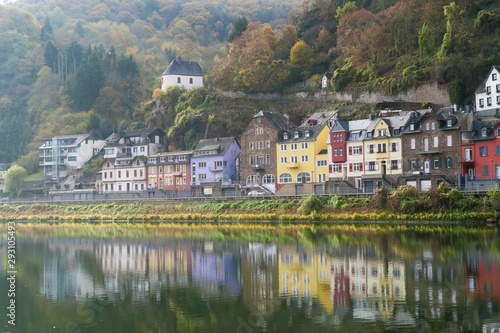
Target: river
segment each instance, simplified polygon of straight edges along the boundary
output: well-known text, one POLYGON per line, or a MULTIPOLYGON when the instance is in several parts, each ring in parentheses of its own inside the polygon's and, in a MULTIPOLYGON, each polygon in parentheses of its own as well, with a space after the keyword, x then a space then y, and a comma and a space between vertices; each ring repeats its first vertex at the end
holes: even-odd
MULTIPOLYGON (((337 227, 333 230, 301 232, 273 241, 246 241, 248 234, 227 238, 204 236, 158 236, 153 230, 150 236, 122 237, 76 237, 29 234, 18 235, 16 249, 16 327, 5 324, 5 310, 2 311, 2 332, 142 332, 147 333, 180 332, 419 332, 492 332, 500 327, 500 235, 494 231, 409 230, 337 227)), ((7 253, 4 249, 0 255, 2 260, 0 289, 3 310, 8 306, 7 253)))

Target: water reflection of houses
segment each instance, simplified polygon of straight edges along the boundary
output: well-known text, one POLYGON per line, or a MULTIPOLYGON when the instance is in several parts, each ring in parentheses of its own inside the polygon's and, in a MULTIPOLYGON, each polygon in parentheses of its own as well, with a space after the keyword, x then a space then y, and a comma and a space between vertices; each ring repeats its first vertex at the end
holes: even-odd
POLYGON ((250 243, 242 257, 242 262, 241 266, 242 272, 243 288, 242 293, 243 299, 252 313, 258 313, 260 322, 263 322, 263 317, 272 315, 279 307, 279 289, 277 247, 275 244, 250 243))
POLYGON ((294 299, 299 307, 304 302, 306 306, 312 305, 311 300, 316 300, 322 307, 327 315, 332 316, 338 322, 351 315, 356 319, 375 321, 379 319, 397 321, 401 316, 395 318, 396 305, 405 303, 406 297, 406 269, 403 261, 391 260, 384 260, 378 257, 373 249, 358 248, 352 253, 341 253, 329 256, 325 253, 291 247, 284 247, 279 249, 279 291, 282 296, 294 299))
POLYGON ((472 255, 468 257, 464 264, 465 276, 465 287, 467 296, 474 296, 477 294, 481 298, 495 298, 500 300, 500 263, 498 260, 479 258, 481 257, 472 255))

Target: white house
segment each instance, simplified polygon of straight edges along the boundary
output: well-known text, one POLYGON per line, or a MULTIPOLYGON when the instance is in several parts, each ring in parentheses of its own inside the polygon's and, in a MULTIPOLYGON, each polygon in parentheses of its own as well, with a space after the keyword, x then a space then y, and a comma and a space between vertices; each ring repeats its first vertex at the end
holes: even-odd
POLYGON ((479 87, 475 93, 475 97, 476 111, 477 115, 491 115, 500 114, 500 66, 492 66, 492 67, 487 77, 483 83, 479 87))
POLYGON ((161 88, 164 92, 167 87, 175 85, 182 87, 186 89, 194 88, 203 87, 203 75, 202 70, 200 66, 197 62, 187 61, 182 61, 179 56, 174 60, 172 61, 161 77, 161 88))
POLYGON ((68 170, 72 170, 75 172, 83 167, 85 163, 101 151, 105 144, 105 140, 96 140, 92 134, 75 134, 55 137, 45 140, 45 144, 39 147, 40 152, 39 157, 39 166, 44 168, 44 176, 48 176, 55 180, 68 176, 68 170))
POLYGON ((99 193, 117 193, 142 191, 146 189, 146 172, 144 158, 138 156, 131 158, 117 158, 113 161, 108 159, 103 163, 102 169, 100 172, 100 178, 97 182, 97 189, 99 193))
POLYGON ((130 130, 111 134, 106 140, 106 144, 104 148, 104 158, 107 159, 123 158, 139 156, 145 157, 151 155, 156 154, 161 144, 161 140, 163 133, 160 129, 140 129, 138 130, 130 130))

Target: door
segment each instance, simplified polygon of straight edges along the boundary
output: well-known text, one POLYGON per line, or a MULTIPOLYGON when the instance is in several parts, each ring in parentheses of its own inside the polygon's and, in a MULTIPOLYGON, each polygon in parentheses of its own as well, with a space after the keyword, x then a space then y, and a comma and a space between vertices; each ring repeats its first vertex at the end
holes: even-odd
POLYGON ((374 182, 372 181, 364 181, 365 193, 373 193, 374 189, 374 182))
POLYGON ((500 165, 495 165, 495 177, 496 179, 500 179, 500 165))
POLYGON ((431 180, 421 180, 421 191, 429 191, 431 189, 432 185, 431 180))
POLYGON ((468 178, 468 180, 474 180, 474 170, 475 169, 471 168, 469 169, 468 170, 468 174, 467 172, 468 178))
POLYGON ((314 185, 314 193, 317 195, 322 195, 323 193, 323 185, 314 185))
POLYGON ((430 161, 426 159, 424 162, 424 173, 430 173, 430 161))
POLYGON ((412 186, 416 188, 417 186, 417 181, 413 180, 411 181, 407 180, 409 181, 406 181, 406 185, 408 185, 412 186))
POLYGON ((303 195, 304 193, 304 186, 302 185, 295 185, 295 189, 296 195, 303 195))

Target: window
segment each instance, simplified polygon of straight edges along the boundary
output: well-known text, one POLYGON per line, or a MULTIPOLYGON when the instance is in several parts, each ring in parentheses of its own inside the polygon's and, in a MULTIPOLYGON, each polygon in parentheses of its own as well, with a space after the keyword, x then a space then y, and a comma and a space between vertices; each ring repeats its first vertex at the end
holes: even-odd
POLYGON ((308 155, 302 155, 301 158, 301 162, 303 163, 308 162, 308 155))
POLYGON ((68 161, 76 161, 77 159, 77 157, 75 156, 69 156, 68 159, 68 161))
POLYGON ((219 168, 223 166, 223 161, 214 161, 214 166, 215 168, 219 168))
POLYGON ((469 162, 473 160, 472 153, 472 148, 465 148, 464 150, 464 154, 465 162, 469 162))
POLYGON ((391 160, 390 165, 390 169, 393 170, 397 170, 398 168, 398 161, 396 160, 391 160))
POLYGON ((270 140, 266 140, 266 148, 269 149, 271 147, 270 140))
POLYGON ((452 168, 452 157, 448 157, 447 162, 447 168, 452 168))
POLYGON ((447 137, 447 146, 452 146, 452 137, 453 136, 449 135, 447 137))
POLYGON ((189 84, 193 84, 193 78, 189 78, 189 84))
POLYGON ((487 135, 487 129, 485 128, 483 129, 482 129, 481 133, 482 137, 486 137, 487 135))
POLYGON ((285 144, 281 144, 283 145, 280 145, 280 151, 286 151, 287 150, 287 146, 285 144))
POLYGON ((378 130, 378 134, 379 138, 381 136, 386 136, 386 129, 380 129, 378 130))
MULTIPOLYGON (((497 104, 500 104, 500 95, 496 97, 496 100, 497 104)), ((500 92, 500 91, 496 91, 499 92, 500 92)))
POLYGON ((118 171, 118 178, 121 178, 121 171, 118 171))
MULTIPOLYGON (((199 168, 206 168, 206 162, 199 162, 198 165, 199 168)), ((172 172, 172 169, 171 170, 172 172)))
POLYGON ((333 151, 333 156, 337 156, 337 148, 334 148, 333 151))
POLYGON ((495 145, 495 156, 500 156, 500 145, 495 145))
POLYGON ((479 100, 479 106, 482 107, 484 106, 484 99, 482 98, 480 99, 479 100))
POLYGON ((291 156, 290 161, 292 163, 297 163, 298 161, 297 156, 291 156))
POLYGON ((497 79, 497 74, 496 73, 492 73, 492 81, 496 81, 497 79))
POLYGON ((342 156, 343 154, 343 149, 341 148, 339 148, 339 156, 342 156))
POLYGON ((246 183, 247 187, 249 185, 258 185, 258 176, 256 175, 249 175, 246 179, 246 183))
POLYGON ((377 144, 377 153, 385 153, 386 151, 386 143, 381 143, 377 144))
POLYGON ((199 179, 202 180, 206 180, 206 174, 199 174, 199 179))
MULTIPOLYGON (((500 84, 497 84, 496 87, 496 92, 500 92, 500 84)), ((498 100, 498 97, 497 98, 498 100)))
POLYGON ((438 148, 438 137, 434 137, 433 140, 433 144, 434 148, 438 148))
POLYGON ((431 124, 427 123, 426 124, 426 130, 429 130, 430 128, 429 124, 430 125, 431 124))
POLYGON ((488 169, 488 165, 483 165, 482 168, 482 175, 485 176, 489 175, 488 169))
POLYGON ((334 173, 338 173, 339 171, 339 165, 337 164, 333 164, 332 167, 332 171, 330 172, 334 173))
POLYGON ((479 156, 486 157, 484 156, 488 156, 487 147, 488 146, 480 146, 479 149, 479 156))
POLYGON ((368 147, 368 153, 374 153, 374 145, 372 144, 371 143, 368 147))
POLYGON ((413 123, 411 123, 409 128, 411 131, 415 130, 415 124, 413 123))
POLYGON ((487 94, 491 94, 491 86, 487 86, 486 88, 486 92, 487 94))
POLYGON ((352 166, 353 167, 352 170, 353 172, 357 172, 361 171, 360 164, 361 163, 353 163, 352 166))
POLYGON ((266 157, 266 164, 270 164, 271 162, 270 154, 267 154, 266 157))
POLYGON ((353 146, 352 149, 352 155, 359 155, 359 146, 353 146))
POLYGON ((435 130, 435 124, 433 121, 431 124, 431 129, 434 130, 435 130))
POLYGON ((376 169, 375 163, 374 161, 370 161, 368 164, 368 170, 371 171, 375 171, 376 169))
POLYGON ((299 183, 303 183, 310 182, 311 180, 310 174, 307 172, 302 172, 297 175, 297 182, 299 183))
POLYGON ((296 151, 297 149, 297 143, 292 143, 290 146, 290 150, 292 151, 296 151))
POLYGON ((107 178, 107 172, 104 172, 104 178, 107 178))
POLYGON ((490 106, 492 102, 492 98, 490 97, 488 97, 487 100, 487 105, 490 106))
POLYGON ((252 155, 250 156, 249 157, 249 161, 250 165, 254 165, 254 156, 252 155))
POLYGON ((291 174, 287 173, 284 173, 279 176, 279 183, 292 183, 292 178, 291 174))
POLYGON ((282 164, 286 164, 287 162, 287 157, 285 156, 286 157, 281 157, 280 160, 281 165, 282 164))
POLYGON ((436 169, 440 168, 440 159, 434 159, 433 161, 434 169, 436 169))
POLYGON ((254 150, 254 142, 250 142, 249 144, 249 148, 250 150, 254 150))
POLYGON ((304 150, 308 149, 308 143, 306 142, 302 143, 301 144, 301 149, 304 150))
POLYGON ((398 149, 398 143, 394 142, 392 143, 391 144, 391 151, 394 152, 398 151, 399 147, 398 149))
POLYGON ((181 84, 179 83, 181 83, 181 79, 179 76, 177 79, 177 83, 181 84))
POLYGON ((317 163, 317 167, 326 167, 327 165, 327 160, 318 160, 317 163))
POLYGON ((416 149, 415 146, 415 140, 413 137, 410 141, 411 150, 412 149, 416 149))
POLYGON ((286 131, 283 135, 284 140, 285 139, 288 139, 288 134, 286 131))
POLYGON ((263 180, 262 179, 263 183, 264 184, 274 184, 275 182, 275 176, 271 174, 266 174, 268 175, 264 175, 263 180))

